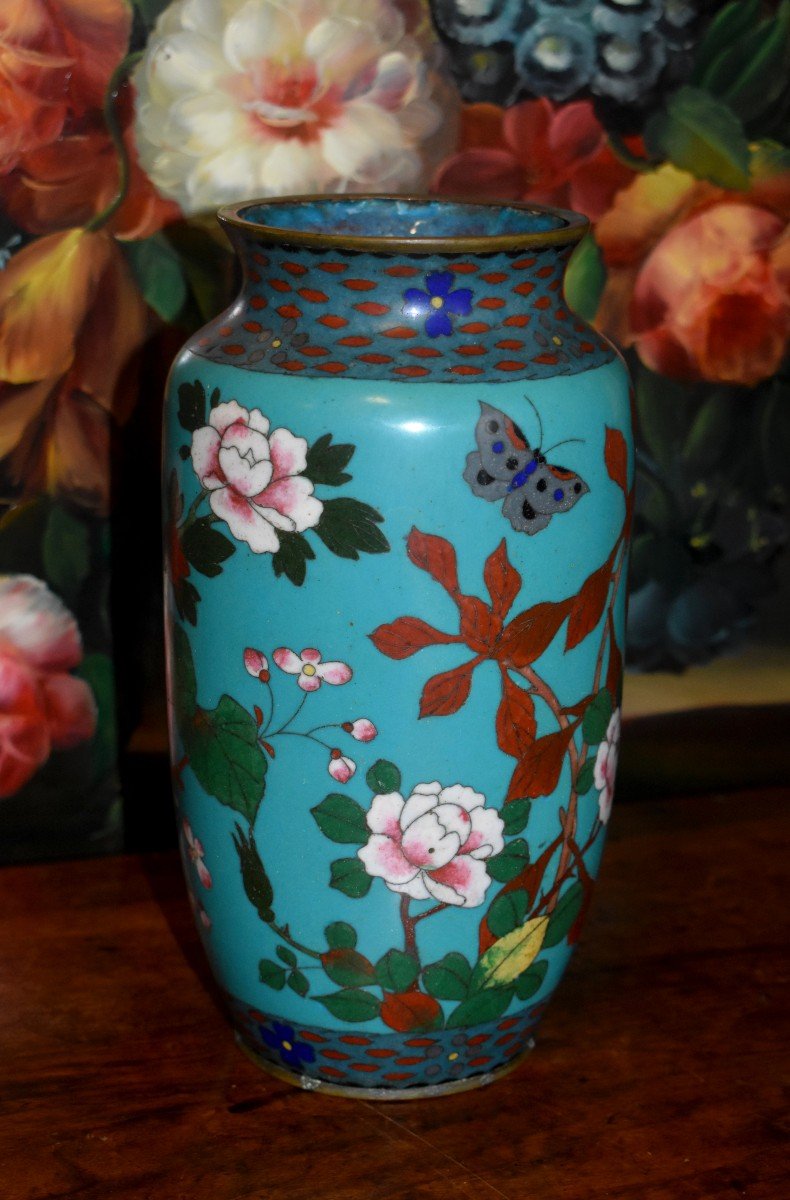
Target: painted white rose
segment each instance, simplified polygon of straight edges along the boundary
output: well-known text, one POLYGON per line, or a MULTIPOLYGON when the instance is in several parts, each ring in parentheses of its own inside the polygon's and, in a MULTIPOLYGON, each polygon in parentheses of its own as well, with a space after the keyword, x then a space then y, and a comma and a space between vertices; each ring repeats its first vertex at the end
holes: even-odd
POLYGON ((389 888, 417 900, 433 899, 448 905, 474 907, 482 904, 491 880, 484 861, 504 848, 502 819, 495 809, 485 807, 485 797, 471 788, 458 784, 442 788, 440 782, 417 784, 407 801, 397 792, 375 796, 366 817, 371 836, 358 853, 369 875, 382 878, 389 888))
POLYGON ((621 725, 621 714, 618 707, 611 716, 604 739, 598 747, 594 769, 594 782, 599 791, 599 817, 602 823, 606 824, 611 814, 619 752, 621 725))

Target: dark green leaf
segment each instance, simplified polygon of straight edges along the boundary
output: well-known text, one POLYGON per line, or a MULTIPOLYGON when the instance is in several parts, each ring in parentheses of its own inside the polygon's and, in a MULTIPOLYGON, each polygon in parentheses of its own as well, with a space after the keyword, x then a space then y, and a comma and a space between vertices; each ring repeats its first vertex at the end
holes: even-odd
POLYGON ((345 858, 336 860, 330 864, 331 879, 330 886, 342 892, 352 898, 360 898, 368 893, 373 879, 366 873, 361 861, 357 858, 345 858))
POLYGON ((504 826, 505 835, 512 836, 523 831, 528 822, 531 809, 531 801, 527 799, 515 799, 506 803, 500 811, 504 826))
POLYGON ((613 712, 612 697, 605 687, 596 695, 585 711, 582 727, 584 741, 589 745, 597 745, 605 738, 608 725, 613 712))
POLYGON ((276 950, 277 957, 283 962, 292 967, 297 967, 297 958, 291 949, 284 946, 278 946, 276 950))
POLYGON ((579 914, 584 896, 584 890, 582 884, 576 880, 561 896, 551 916, 543 944, 544 949, 550 948, 560 943, 565 937, 579 914))
POLYGON ((286 972, 284 968, 272 960, 262 959, 259 963, 259 978, 262 983, 275 990, 282 990, 285 985, 286 979, 286 972))
POLYGON ((330 552, 340 557, 357 560, 361 552, 373 554, 386 552, 391 548, 386 538, 377 526, 384 518, 371 506, 351 498, 342 497, 323 501, 323 512, 315 531, 330 552))
POLYGON ((357 933, 351 925, 345 922, 339 921, 330 923, 326 928, 324 932, 328 945, 331 949, 344 948, 354 948, 357 943, 357 933))
POLYGON ((43 543, 51 509, 51 502, 48 497, 39 497, 34 500, 17 504, 4 514, 0 522, 0 573, 27 573, 43 579, 45 573, 42 552, 43 543))
POLYGON ((313 817, 324 835, 333 842, 349 844, 361 844, 367 841, 370 832, 367 826, 364 811, 358 803, 344 794, 333 793, 326 796, 322 802, 311 809, 313 817))
POLYGON ((759 21, 762 0, 730 0, 713 18, 700 42, 696 52, 693 82, 710 91, 715 91, 715 76, 712 71, 719 56, 734 45, 742 43, 743 38, 759 21))
POLYGON ((370 993, 357 989, 352 989, 313 998, 319 1002, 337 1019, 350 1023, 362 1023, 375 1019, 380 1013, 380 1001, 370 993))
POLYGON ((606 270, 600 250, 592 234, 588 234, 580 243, 569 262, 565 279, 564 292, 568 305, 585 321, 592 321, 596 314, 606 279, 606 270))
POLYGON ((585 762, 579 772, 576 781, 576 791, 579 796, 587 794, 593 785, 595 762, 590 759, 585 762))
POLYGON ((538 992, 542 986, 548 969, 548 963, 544 960, 538 960, 519 976, 515 984, 516 995, 520 1001, 528 1000, 538 992))
POLYGON ((255 718, 234 699, 224 694, 214 710, 199 709, 184 730, 184 745, 192 769, 200 785, 207 793, 244 816, 252 826, 264 794, 267 760, 259 744, 255 718))
MULTIPOLYGON (((787 89, 790 60, 790 3, 785 0, 775 17, 763 21, 753 20, 740 36, 721 49, 706 71, 703 86, 725 103, 745 122, 752 122, 773 105, 787 89)), ((744 9, 751 6, 743 4, 744 9)))
POLYGON ((716 391, 701 406, 692 424, 683 449, 683 457, 689 471, 701 477, 707 475, 717 466, 726 464, 734 441, 738 436, 738 417, 743 401, 742 396, 734 391, 716 391))
POLYGON ((373 793, 379 795, 399 791, 401 784, 401 773, 395 764, 383 759, 376 761, 366 774, 366 781, 368 786, 373 793))
POLYGON ((183 742, 186 744, 197 704, 197 683, 192 652, 187 634, 179 624, 172 624, 170 633, 171 644, 171 660, 173 679, 173 701, 177 727, 183 742))
POLYGON ((295 586, 302 586, 306 576, 306 561, 315 559, 315 553, 306 538, 300 533, 278 531, 279 548, 272 558, 272 564, 276 578, 284 574, 295 586))
POLYGON ((126 255, 145 301, 153 311, 167 323, 171 323, 178 317, 187 299, 187 284, 180 259, 164 235, 157 233, 148 238, 128 240, 122 243, 126 255))
POLYGON ((486 989, 471 996, 460 1003, 447 1019, 446 1028, 451 1029, 476 1025, 498 1019, 507 1010, 515 990, 511 987, 486 989))
POLYGON ((297 994, 303 997, 309 992, 309 982, 306 976, 300 970, 293 970, 289 975, 287 981, 288 986, 297 994))
POLYGON ((488 911, 487 918, 487 924, 492 934, 499 938, 510 932, 524 922, 529 904, 529 896, 525 889, 517 889, 510 892, 501 894, 494 899, 488 911))
POLYGON ((396 993, 406 991, 415 981, 419 973, 419 965, 413 956, 397 949, 390 949, 378 962, 375 969, 377 981, 382 988, 389 992, 396 993))
POLYGON ((167 7, 169 0, 133 0, 134 6, 139 12, 149 30, 153 28, 160 13, 167 7))
POLYGON ((264 922, 269 923, 274 920, 274 914, 272 910, 273 890, 258 851, 252 829, 247 835, 237 822, 232 838, 233 843, 238 855, 241 869, 243 885, 247 896, 264 922))
POLYGON ((76 673, 88 683, 94 696, 98 711, 97 726, 92 745, 92 762, 95 776, 102 775, 114 765, 117 751, 116 703, 114 670, 112 660, 108 655, 97 653, 85 656, 76 673))
POLYGON ((517 838, 506 845, 500 853, 486 860, 486 866, 491 877, 497 881, 505 883, 516 877, 529 863, 529 848, 524 838, 517 838))
POLYGON ((173 591, 176 607, 179 616, 182 620, 195 627, 197 623, 197 606, 201 598, 200 594, 195 586, 188 580, 182 579, 174 586, 173 591))
POLYGON ((184 530, 181 536, 181 545, 187 560, 200 573, 208 577, 215 577, 221 573, 221 564, 235 552, 235 545, 223 534, 212 527, 212 516, 205 516, 196 520, 184 530))
POLYGON ((342 987, 348 987, 367 986, 375 981, 375 970, 372 963, 364 956, 355 949, 347 947, 328 950, 320 956, 324 971, 332 981, 342 987))
POLYGON ((197 380, 193 383, 183 382, 178 389, 179 406, 178 411, 178 419, 181 426, 189 432, 193 432, 207 423, 206 412, 206 399, 205 390, 201 381, 197 380))
POLYGON ((676 166, 700 179, 704 179, 729 189, 744 190, 749 187, 749 145, 740 120, 730 108, 705 91, 685 85, 667 99, 665 111, 656 112, 648 121, 645 131, 646 141, 651 152, 668 159, 676 166))
POLYGON ((74 607, 81 588, 90 570, 90 538, 88 526, 60 504, 52 504, 44 536, 42 549, 44 570, 47 582, 63 599, 69 607, 74 607))
POLYGON ((332 444, 332 435, 328 433, 321 437, 308 449, 305 474, 313 483, 331 486, 340 486, 353 478, 343 470, 354 454, 356 448, 350 444, 332 444))
POLYGON ((466 997, 472 972, 472 968, 462 953, 450 952, 440 960, 424 968, 422 978, 423 984, 427 992, 437 999, 452 1000, 460 1000, 466 997))

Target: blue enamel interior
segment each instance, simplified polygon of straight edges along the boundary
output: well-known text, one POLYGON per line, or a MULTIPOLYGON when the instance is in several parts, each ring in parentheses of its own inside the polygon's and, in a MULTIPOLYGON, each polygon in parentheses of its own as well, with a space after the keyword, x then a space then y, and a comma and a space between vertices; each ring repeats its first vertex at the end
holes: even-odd
POLYGON ((341 197, 315 200, 253 204, 239 210, 239 218, 252 224, 297 231, 302 234, 315 233, 360 237, 421 238, 459 238, 527 235, 565 228, 570 222, 563 214, 528 210, 502 205, 482 205, 434 200, 341 197))

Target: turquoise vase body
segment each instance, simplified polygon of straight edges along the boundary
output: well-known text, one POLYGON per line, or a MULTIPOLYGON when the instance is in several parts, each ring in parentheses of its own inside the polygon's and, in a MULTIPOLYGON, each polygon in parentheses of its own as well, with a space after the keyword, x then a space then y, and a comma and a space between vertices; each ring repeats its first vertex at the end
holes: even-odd
POLYGON ((304 1085, 396 1099, 485 1082, 518 1062, 568 960, 586 912, 610 813, 617 754, 633 450, 627 372, 611 346, 569 310, 561 292, 565 264, 586 226, 582 218, 555 210, 385 198, 298 199, 242 205, 221 215, 241 260, 245 282, 234 305, 186 344, 171 373, 166 418, 168 676, 174 785, 186 879, 205 947, 242 1046, 262 1063, 304 1085))

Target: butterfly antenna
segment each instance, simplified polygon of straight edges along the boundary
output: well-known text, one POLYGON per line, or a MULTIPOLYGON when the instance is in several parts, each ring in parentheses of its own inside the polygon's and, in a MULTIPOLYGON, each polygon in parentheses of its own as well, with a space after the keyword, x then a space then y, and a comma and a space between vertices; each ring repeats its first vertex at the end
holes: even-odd
POLYGON ((574 438, 569 438, 557 442, 542 452, 546 455, 556 448, 565 444, 576 443, 584 444, 586 439, 574 438))
POLYGON ((533 410, 539 427, 539 438, 537 452, 541 451, 543 439, 543 428, 540 414, 536 406, 529 396, 525 394, 524 398, 533 410))

